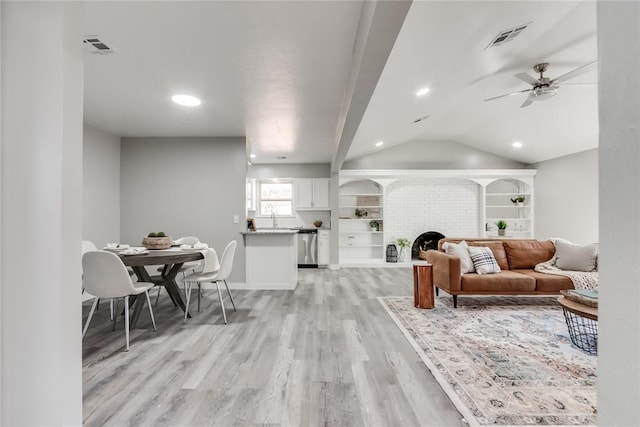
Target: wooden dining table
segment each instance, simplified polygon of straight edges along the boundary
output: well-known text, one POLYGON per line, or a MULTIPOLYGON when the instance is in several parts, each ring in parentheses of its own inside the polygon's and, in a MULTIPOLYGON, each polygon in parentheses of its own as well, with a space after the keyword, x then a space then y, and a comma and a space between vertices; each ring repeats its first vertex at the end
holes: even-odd
MULTIPOLYGON (((196 261, 205 258, 201 250, 174 248, 163 250, 151 250, 147 253, 143 254, 129 255, 120 254, 121 259, 125 265, 131 267, 135 274, 139 282, 150 282, 157 286, 163 286, 166 290, 174 304, 180 307, 185 312, 186 308, 180 289, 176 281, 176 276, 185 262, 196 261), (161 266, 165 266, 159 275, 150 275, 145 266, 161 266)), ((134 307, 133 314, 131 320, 131 328, 135 327, 146 299, 144 298, 136 298, 131 303, 134 307)))

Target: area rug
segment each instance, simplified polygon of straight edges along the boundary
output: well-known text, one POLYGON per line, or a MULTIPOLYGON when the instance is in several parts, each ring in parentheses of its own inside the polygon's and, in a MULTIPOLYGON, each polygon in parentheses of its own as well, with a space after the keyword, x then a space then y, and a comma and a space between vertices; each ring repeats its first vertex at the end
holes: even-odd
POLYGON ((429 310, 415 308, 411 297, 380 297, 380 301, 418 353, 468 423, 473 426, 496 425, 595 425, 597 421, 596 388, 596 356, 591 356, 572 346, 562 311, 555 298, 501 297, 461 297, 457 309, 453 309, 450 297, 436 298, 436 308, 429 310))

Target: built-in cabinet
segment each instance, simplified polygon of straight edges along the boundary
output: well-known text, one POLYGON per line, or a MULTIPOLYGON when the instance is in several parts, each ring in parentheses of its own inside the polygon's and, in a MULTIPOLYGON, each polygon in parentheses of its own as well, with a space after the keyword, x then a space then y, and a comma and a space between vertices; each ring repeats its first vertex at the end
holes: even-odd
POLYGON ((531 238, 533 234, 533 190, 531 185, 517 179, 499 179, 487 184, 485 192, 485 232, 487 237, 499 237, 496 222, 503 220, 508 224, 505 232, 506 237, 523 238, 531 238))
POLYGON ((359 180, 346 183, 340 186, 339 197, 339 256, 341 264, 360 263, 379 263, 384 261, 384 242, 383 188, 376 182, 369 180, 359 180))
POLYGON ((325 178, 307 178, 303 179, 294 179, 294 201, 296 210, 312 210, 329 209, 329 179, 325 178))
POLYGON ((326 266, 330 264, 330 230, 320 229, 318 232, 318 245, 317 262, 319 266, 326 266))

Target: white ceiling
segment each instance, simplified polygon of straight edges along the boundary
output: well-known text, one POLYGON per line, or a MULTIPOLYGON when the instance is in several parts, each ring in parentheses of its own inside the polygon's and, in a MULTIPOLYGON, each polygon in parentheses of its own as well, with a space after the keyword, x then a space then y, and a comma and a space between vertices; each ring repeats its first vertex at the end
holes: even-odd
MULTIPOLYGON (((258 163, 276 163, 275 157, 285 155, 290 163, 329 162, 336 151, 338 120, 347 91, 362 2, 346 1, 232 2, 86 2, 85 7, 85 34, 99 36, 118 50, 119 55, 85 55, 85 117, 88 122, 120 136, 247 136, 258 163), (172 104, 169 97, 178 92, 196 95, 204 100, 201 107, 189 109, 172 104)), ((498 2, 416 1, 411 7, 346 157, 354 158, 376 150, 373 144, 383 139, 386 147, 412 140, 452 140, 516 160, 531 163, 597 147, 597 85, 563 86, 556 97, 520 109, 527 95, 512 96, 485 103, 483 99, 529 87, 513 74, 528 71, 538 62, 552 63, 546 75, 555 77, 597 58, 595 2, 548 2, 530 1, 498 2), (499 47, 483 49, 499 31, 528 22, 533 22, 518 38, 499 47), (426 84, 432 90, 427 96, 416 99, 415 91, 426 84), (510 144, 517 139, 526 145, 518 151, 511 148, 510 144), (411 122, 423 115, 431 116, 417 125, 411 122)), ((570 82, 597 82, 595 70, 570 82)))

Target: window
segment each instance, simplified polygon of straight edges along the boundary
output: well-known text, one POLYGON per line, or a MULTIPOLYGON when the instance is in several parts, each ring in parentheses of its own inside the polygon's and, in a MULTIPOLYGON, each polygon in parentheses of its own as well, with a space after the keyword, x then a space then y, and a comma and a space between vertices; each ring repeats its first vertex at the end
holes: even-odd
POLYGON ((290 180, 285 181, 279 180, 277 181, 259 181, 258 195, 259 215, 264 216, 269 216, 272 214, 279 216, 289 216, 293 215, 293 182, 290 180))

